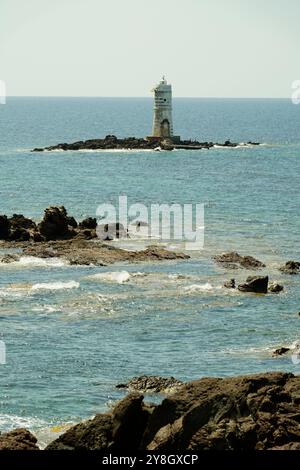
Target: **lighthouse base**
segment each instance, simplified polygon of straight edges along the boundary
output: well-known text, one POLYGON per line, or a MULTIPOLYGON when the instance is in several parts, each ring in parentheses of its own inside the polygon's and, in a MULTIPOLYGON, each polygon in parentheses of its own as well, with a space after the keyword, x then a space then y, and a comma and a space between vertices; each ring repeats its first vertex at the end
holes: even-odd
POLYGON ((157 142, 159 143, 163 141, 170 141, 170 143, 176 144, 180 144, 181 140, 180 136, 172 136, 168 137, 158 136, 146 136, 145 139, 150 142, 157 142))

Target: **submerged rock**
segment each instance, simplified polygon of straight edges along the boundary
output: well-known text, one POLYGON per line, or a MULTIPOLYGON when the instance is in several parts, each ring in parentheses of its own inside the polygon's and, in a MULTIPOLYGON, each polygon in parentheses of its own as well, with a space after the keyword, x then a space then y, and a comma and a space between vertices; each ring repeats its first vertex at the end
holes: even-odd
POLYGON ((246 269, 256 269, 260 268, 265 267, 265 264, 251 256, 243 256, 236 252, 229 252, 219 255, 213 257, 214 261, 215 261, 223 267, 232 269, 233 268, 242 267, 246 269))
POLYGON ((44 242, 37 244, 31 244, 23 248, 23 254, 29 256, 33 256, 45 258, 50 258, 55 257, 62 258, 74 265, 93 265, 102 266, 118 262, 127 261, 125 262, 153 261, 184 259, 189 259, 190 257, 184 253, 169 251, 159 247, 148 247, 147 249, 139 251, 131 251, 125 250, 96 241, 91 242, 81 238, 76 238, 68 240, 63 240, 44 242))
POLYGON ((291 349, 286 347, 282 347, 278 349, 277 348, 274 352, 273 350, 273 355, 276 356, 280 356, 285 354, 291 351, 291 349))
POLYGON ((235 279, 232 279, 228 281, 225 281, 224 286, 226 288, 230 289, 234 289, 236 288, 236 284, 235 279))
POLYGON ((98 415, 92 420, 77 425, 71 428, 48 446, 47 450, 67 449, 80 450, 111 450, 115 449, 138 450, 146 450, 170 453, 209 450, 266 450, 276 448, 298 448, 300 441, 299 417, 300 413, 300 377, 287 373, 274 372, 269 373, 227 378, 204 378, 184 384, 174 393, 163 400, 161 404, 146 405, 143 401, 143 396, 136 393, 128 395, 125 399, 119 402, 111 412, 98 415))
POLYGON ((300 273, 300 262, 292 261, 288 261, 285 265, 279 268, 280 271, 286 274, 295 275, 300 273))
POLYGON ((284 289, 285 288, 281 285, 275 282, 273 282, 269 285, 268 290, 269 292, 274 293, 278 293, 283 291, 284 289))
POLYGON ((20 257, 20 255, 16 254, 6 254, 2 256, 0 256, 0 263, 10 264, 8 263, 10 263, 19 261, 20 257))
POLYGON ((0 451, 7 451, 16 450, 20 451, 29 450, 39 450, 39 447, 37 445, 37 441, 36 437, 31 434, 28 430, 23 428, 20 428, 0 435, 0 451))
POLYGON ((268 276, 251 276, 247 278, 246 283, 242 284, 239 285, 238 288, 240 291, 245 292, 264 293, 265 295, 268 291, 268 280, 269 280, 268 276))
POLYGON ((133 390, 144 392, 157 393, 165 393, 171 390, 174 390, 183 385, 183 382, 172 377, 148 376, 142 376, 138 377, 135 377, 126 384, 118 384, 116 388, 127 388, 133 390))

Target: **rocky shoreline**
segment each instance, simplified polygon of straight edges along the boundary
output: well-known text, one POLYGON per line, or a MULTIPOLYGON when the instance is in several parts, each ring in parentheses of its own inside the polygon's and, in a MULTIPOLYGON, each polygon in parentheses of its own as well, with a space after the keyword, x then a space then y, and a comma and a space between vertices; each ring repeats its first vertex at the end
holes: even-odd
MULTIPOLYGON (((105 413, 97 414, 94 418, 71 427, 46 447, 47 451, 68 450, 85 451, 96 450, 105 451, 128 450, 155 451, 167 453, 210 450, 300 450, 300 376, 281 372, 266 373, 226 378, 206 377, 186 383, 182 383, 173 378, 145 377, 133 379, 139 391, 132 392, 105 413), (176 384, 175 389, 158 404, 146 402, 142 393, 143 385, 150 384, 150 388, 160 391, 167 384, 176 384)), ((36 437, 25 429, 17 429, 0 435, 0 450, 39 450, 36 437)))
POLYGON ((79 141, 72 143, 60 143, 56 145, 42 148, 34 148, 32 152, 53 151, 62 150, 60 151, 97 150, 110 150, 114 149, 119 150, 166 150, 168 151, 176 149, 209 149, 216 146, 219 147, 232 148, 240 146, 248 147, 262 145, 258 142, 234 143, 228 140, 223 143, 203 142, 188 140, 179 141, 175 143, 170 139, 154 138, 148 139, 131 137, 122 139, 120 139, 113 135, 108 135, 102 139, 92 139, 84 141, 79 141))

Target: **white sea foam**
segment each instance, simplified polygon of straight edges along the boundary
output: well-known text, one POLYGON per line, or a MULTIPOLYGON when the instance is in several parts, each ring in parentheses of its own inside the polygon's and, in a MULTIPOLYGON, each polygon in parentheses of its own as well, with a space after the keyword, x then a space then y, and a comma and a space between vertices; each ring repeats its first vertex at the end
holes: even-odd
POLYGON ((125 271, 115 271, 117 272, 112 272, 98 273, 87 277, 88 279, 103 282, 113 282, 121 284, 129 281, 131 276, 129 272, 125 271))
POLYGON ((25 267, 27 266, 46 267, 61 267, 66 266, 67 262, 59 258, 45 258, 47 259, 30 256, 25 256, 20 258, 19 263, 21 265, 25 267))
POLYGON ((6 414, 0 414, 0 431, 6 431, 11 430, 17 428, 23 428, 32 429, 36 428, 45 427, 48 423, 45 421, 36 417, 28 417, 6 414))
POLYGON ((32 291, 43 290, 56 290, 69 289, 78 288, 80 287, 80 283, 76 281, 72 280, 70 281, 62 282, 58 281, 58 282, 43 283, 39 283, 32 285, 31 289, 32 291))
POLYGON ((12 263, 6 263, 0 262, 0 266, 9 268, 10 267, 30 268, 39 267, 61 267, 65 266, 69 263, 68 262, 59 258, 42 258, 31 256, 21 256, 19 260, 11 262, 12 263))
POLYGON ((201 284, 195 284, 183 287, 186 292, 192 293, 200 291, 200 292, 211 291, 215 288, 208 282, 207 283, 201 284))
POLYGON ((94 275, 87 276, 86 279, 95 281, 104 282, 113 282, 121 284, 130 281, 130 279, 135 278, 144 277, 148 276, 148 273, 138 272, 133 272, 129 273, 129 272, 124 270, 124 271, 107 272, 94 274, 94 275))

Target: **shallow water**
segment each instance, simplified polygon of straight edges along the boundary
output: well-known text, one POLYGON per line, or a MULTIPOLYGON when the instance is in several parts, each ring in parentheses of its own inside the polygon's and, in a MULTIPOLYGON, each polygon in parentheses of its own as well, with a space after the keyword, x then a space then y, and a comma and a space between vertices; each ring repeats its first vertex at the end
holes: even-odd
MULTIPOLYGON (((62 204, 78 219, 93 215, 101 202, 116 202, 120 193, 127 194, 130 203, 205 203, 205 244, 203 252, 191 252, 191 260, 156 263, 121 264, 104 267, 71 266, 58 260, 42 260, 31 257, 8 265, 0 264, 0 302, 1 338, 7 346, 7 364, 0 365, 1 395, 0 406, 0 429, 8 429, 21 425, 40 431, 43 441, 49 427, 85 418, 102 409, 122 394, 114 386, 136 375, 147 374, 173 375, 184 380, 210 375, 221 376, 259 371, 284 370, 299 373, 299 366, 292 363, 290 357, 272 358, 272 349, 299 339, 299 277, 283 276, 277 268, 289 259, 300 259, 299 244, 300 108, 285 100, 220 100, 174 99, 174 126, 183 138, 219 141, 260 141, 268 145, 250 148, 163 152, 78 152, 30 153, 30 148, 111 134, 143 136, 150 132, 152 101, 147 99, 82 99, 11 98, 0 109, 0 175, 1 213, 20 213, 38 220, 46 206, 62 204), (211 255, 231 250, 254 256, 268 264, 262 272, 285 285, 283 294, 259 296, 222 289, 224 280, 233 277, 242 282, 251 272, 243 270, 226 271, 213 263, 211 255)), ((131 249, 142 247, 144 240, 128 240, 114 243, 131 249)))

